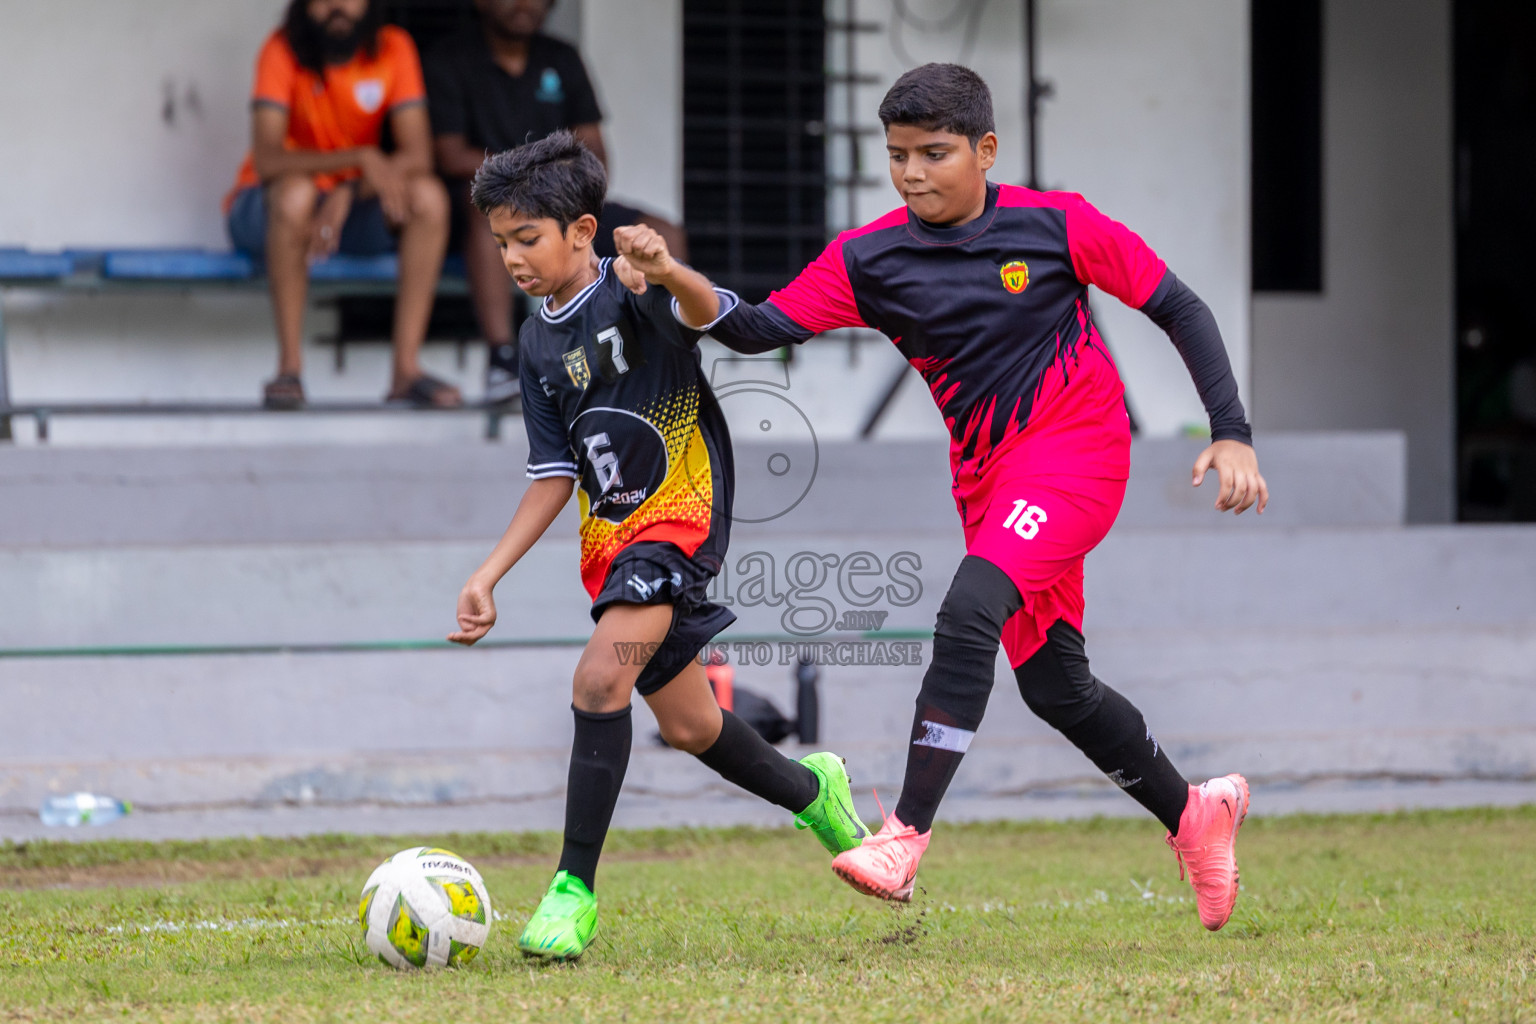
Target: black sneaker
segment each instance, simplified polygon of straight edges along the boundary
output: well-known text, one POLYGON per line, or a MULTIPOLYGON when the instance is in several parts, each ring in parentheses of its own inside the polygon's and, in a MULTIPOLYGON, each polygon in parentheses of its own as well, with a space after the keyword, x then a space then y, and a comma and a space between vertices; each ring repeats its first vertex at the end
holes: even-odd
POLYGON ((520 379, 516 345, 505 344, 489 348, 485 384, 485 400, 487 404, 507 404, 520 398, 520 379))

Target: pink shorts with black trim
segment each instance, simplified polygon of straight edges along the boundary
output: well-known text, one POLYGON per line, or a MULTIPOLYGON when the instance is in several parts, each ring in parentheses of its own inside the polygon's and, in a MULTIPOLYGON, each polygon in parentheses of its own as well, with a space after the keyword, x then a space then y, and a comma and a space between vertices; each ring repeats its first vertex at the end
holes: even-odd
POLYGON ((1017 668, 1044 644, 1046 629, 1062 618, 1081 631, 1084 611, 1083 572, 1085 555, 1102 541, 1113 524, 1124 499, 1127 481, 1031 472, 1008 473, 1008 465, 994 468, 984 505, 978 516, 976 496, 969 498, 974 517, 964 528, 968 554, 983 558, 1002 569, 1017 586, 1024 600, 1023 608, 1006 622, 1001 639, 1011 665, 1017 668))

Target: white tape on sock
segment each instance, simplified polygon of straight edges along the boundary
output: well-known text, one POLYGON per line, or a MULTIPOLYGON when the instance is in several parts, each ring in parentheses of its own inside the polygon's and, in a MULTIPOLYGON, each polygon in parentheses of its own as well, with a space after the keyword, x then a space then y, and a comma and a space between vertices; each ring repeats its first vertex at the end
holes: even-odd
POLYGON ((966 752, 975 735, 974 731, 924 720, 922 724, 924 728, 924 734, 913 741, 913 745, 925 746, 962 753, 966 752))

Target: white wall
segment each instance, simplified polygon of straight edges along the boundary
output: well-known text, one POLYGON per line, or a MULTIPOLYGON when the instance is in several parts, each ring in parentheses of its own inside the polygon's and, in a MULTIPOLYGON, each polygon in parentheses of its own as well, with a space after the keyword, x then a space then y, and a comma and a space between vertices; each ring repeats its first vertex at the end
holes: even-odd
POLYGON ((38 248, 114 245, 227 245, 220 205, 234 178, 249 139, 248 101, 258 46, 278 21, 284 0, 49 0, 45 3, 0 0, 0 95, 6 98, 0 157, 5 182, 0 197, 0 243, 38 248))
POLYGON ((589 0, 582 9, 580 47, 604 112, 604 134, 609 156, 610 192, 616 197, 674 220, 682 220, 682 0, 589 0))
MULTIPOLYGON (((279 20, 285 0, 50 0, 46 3, 0 0, 0 95, 7 99, 0 151, 6 186, 0 194, 0 244, 32 247, 193 245, 227 247, 220 205, 249 146, 249 97, 257 50, 279 20), (173 120, 164 120, 168 95, 173 102, 173 120)), ((681 0, 564 0, 552 11, 547 29, 582 48, 603 103, 615 194, 674 218, 681 216, 681 0)))
MULTIPOLYGON (((1249 392, 1248 33, 1247 3, 1234 0, 1042 0, 1039 9, 1039 75, 1055 85, 1055 97, 1042 102, 1039 165, 1044 187, 1082 192, 1095 205, 1139 232, 1211 306, 1220 324, 1245 398, 1249 392)), ((992 179, 1020 184, 1026 176, 1022 2, 986 3, 973 43, 967 46, 967 21, 958 15, 944 28, 927 31, 896 18, 891 0, 857 0, 857 17, 883 25, 880 33, 857 36, 857 69, 876 73, 882 81, 855 90, 860 123, 878 129, 877 106, 886 88, 907 68, 926 61, 957 61, 975 68, 991 85, 1001 151, 992 179)), ((1208 421, 1183 364, 1163 334, 1143 316, 1099 294, 1094 305, 1127 383, 1135 411, 1148 435, 1172 435, 1187 425, 1204 427, 1208 421)), ((900 204, 888 181, 882 135, 862 142, 863 172, 880 182, 857 193, 857 217, 864 222, 900 204)), ((954 0, 908 0, 913 19, 936 19, 971 6, 954 0)), ((839 174, 850 167, 842 139, 829 139, 829 156, 839 174)), ((833 87, 827 120, 843 124, 843 91, 833 87)), ((834 202, 828 212, 835 228, 849 226, 846 203, 834 202)), ((847 0, 829 0, 828 13, 843 18, 847 0)), ((828 62, 840 70, 847 63, 834 44, 828 62)))
MULTIPOLYGON (((854 71, 877 76, 877 82, 854 86, 854 124, 872 131, 860 140, 861 173, 873 183, 857 191, 851 220, 846 203, 835 196, 827 211, 833 228, 839 230, 866 222, 900 205, 901 200, 889 182, 887 161, 877 109, 885 92, 902 72, 925 62, 957 62, 971 67, 985 77, 992 92, 1001 153, 990 177, 998 181, 1021 182, 1025 167, 1022 87, 1022 3, 957 0, 909 0, 906 6, 916 24, 901 21, 891 0, 853 0, 855 20, 880 25, 879 32, 855 34, 854 71), (968 33, 968 20, 954 17, 944 28, 931 29, 924 26, 980 2, 984 7, 975 34, 968 33)), ((846 136, 832 134, 827 139, 828 158, 835 175, 847 174, 851 165, 846 136)), ((830 125, 847 126, 844 86, 834 85, 829 90, 827 120, 830 125)), ((829 34, 828 65, 835 71, 849 70, 841 34, 829 34)), ((847 21, 849 0, 827 0, 828 19, 847 21)))
MULTIPOLYGON (((1235 0, 1045 0, 1040 7, 1040 65, 1057 92, 1043 104, 1040 163, 1044 185, 1076 191, 1139 233, 1210 306, 1220 326, 1244 400, 1249 399, 1249 108, 1248 3, 1235 0)), ((1188 373, 1168 339, 1146 317, 1098 294, 1094 306, 1127 383, 1134 411, 1148 435, 1172 434, 1187 425, 1204 427, 1209 423, 1188 373)))
POLYGON ((1453 304, 1455 273, 1452 229, 1450 11, 1449 0, 1399 0, 1388 20, 1373 0, 1329 0, 1325 7, 1324 124, 1324 292, 1319 295, 1261 295, 1254 297, 1254 417, 1258 429, 1400 429, 1408 433, 1409 519, 1415 521, 1447 521, 1453 516, 1453 304))

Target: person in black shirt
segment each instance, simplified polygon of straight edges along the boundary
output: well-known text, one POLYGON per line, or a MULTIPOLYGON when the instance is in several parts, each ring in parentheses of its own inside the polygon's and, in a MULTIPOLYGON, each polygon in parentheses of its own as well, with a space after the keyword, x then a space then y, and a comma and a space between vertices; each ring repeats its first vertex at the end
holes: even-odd
MULTIPOLYGON (((475 0, 481 23, 443 39, 427 52, 424 66, 438 169, 448 180, 468 221, 464 244, 467 273, 478 322, 489 346, 486 400, 504 402, 518 393, 517 359, 513 317, 514 293, 482 216, 476 215, 469 201, 469 183, 487 153, 502 152, 542 138, 559 129, 567 129, 606 165, 606 150, 600 126, 602 114, 583 61, 574 46, 541 32, 553 0, 475 0)), ((593 248, 601 255, 616 256, 611 247, 612 227, 645 222, 663 234, 676 256, 687 259, 678 227, 624 204, 606 202, 593 248)))
POLYGON ((544 0, 475 0, 481 23, 447 37, 429 49, 425 61, 431 119, 439 148, 467 146, 474 164, 453 168, 456 177, 470 178, 486 154, 505 151, 565 128, 606 163, 606 156, 600 126, 602 114, 584 64, 575 46, 541 32, 549 4, 544 0))
POLYGON ((579 485, 582 580, 593 599, 594 631, 575 670, 572 705, 576 726, 568 781, 564 846, 556 876, 518 942, 524 953, 560 959, 579 957, 595 933, 597 906, 593 890, 597 864, 628 762, 632 737, 630 694, 637 689, 654 712, 663 737, 741 788, 787 809, 834 854, 855 847, 867 833, 853 811, 843 760, 826 751, 792 762, 715 700, 698 653, 735 615, 708 600, 709 585, 722 566, 730 525, 733 471, 727 426, 699 363, 696 341, 736 298, 671 257, 662 238, 646 226, 621 227, 614 238, 626 266, 614 271, 591 251, 607 181, 601 164, 570 132, 563 131, 487 159, 474 180, 472 199, 486 217, 507 271, 525 293, 543 300, 525 328, 520 355, 531 482, 500 542, 460 592, 454 642, 470 645, 482 638, 497 620, 492 591, 551 524, 579 485), (633 293, 620 279, 631 268, 643 277, 633 293))

